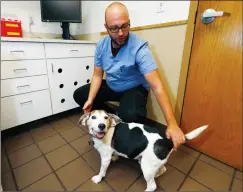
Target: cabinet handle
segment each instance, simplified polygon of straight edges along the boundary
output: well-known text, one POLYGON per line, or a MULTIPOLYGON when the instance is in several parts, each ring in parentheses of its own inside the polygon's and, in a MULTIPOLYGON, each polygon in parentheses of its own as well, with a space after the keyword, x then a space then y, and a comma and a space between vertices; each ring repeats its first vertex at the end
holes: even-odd
POLYGON ((27 71, 27 69, 25 68, 18 68, 20 69, 16 69, 12 70, 15 72, 20 71, 27 71))
POLYGON ((32 100, 28 100, 30 101, 25 101, 20 103, 21 105, 29 103, 32 103, 32 100))
POLYGON ((70 50, 70 52, 78 52, 80 50, 70 50))
POLYGON ((17 86, 17 88, 28 87, 30 87, 30 85, 19 85, 21 86, 17 86))
POLYGON ((17 52, 22 52, 23 53, 25 51, 21 50, 17 50, 13 51, 9 51, 12 53, 17 52))

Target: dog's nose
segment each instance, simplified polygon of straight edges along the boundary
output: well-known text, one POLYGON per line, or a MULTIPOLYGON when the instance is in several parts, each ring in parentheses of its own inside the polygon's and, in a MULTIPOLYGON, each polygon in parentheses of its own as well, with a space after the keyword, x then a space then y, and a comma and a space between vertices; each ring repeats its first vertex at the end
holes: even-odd
POLYGON ((100 130, 104 130, 106 126, 106 125, 102 123, 98 125, 98 126, 100 130))

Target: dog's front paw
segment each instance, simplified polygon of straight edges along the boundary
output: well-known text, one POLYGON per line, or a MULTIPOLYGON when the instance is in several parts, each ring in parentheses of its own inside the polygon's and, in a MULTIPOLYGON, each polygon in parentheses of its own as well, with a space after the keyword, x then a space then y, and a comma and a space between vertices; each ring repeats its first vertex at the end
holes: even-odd
POLYGON ((101 176, 97 175, 92 177, 92 181, 96 184, 100 182, 102 178, 101 176))

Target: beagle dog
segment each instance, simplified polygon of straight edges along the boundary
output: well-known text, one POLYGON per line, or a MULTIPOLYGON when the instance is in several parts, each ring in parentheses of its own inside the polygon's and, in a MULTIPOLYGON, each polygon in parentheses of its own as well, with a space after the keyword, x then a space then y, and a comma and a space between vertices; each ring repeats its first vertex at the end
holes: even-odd
MULTIPOLYGON (((162 175, 166 170, 165 165, 173 149, 173 140, 167 139, 165 130, 163 130, 161 134, 158 129, 141 124, 135 123, 125 123, 116 115, 107 113, 106 111, 100 110, 95 110, 89 113, 86 113, 80 117, 78 124, 82 123, 82 125, 88 127, 90 135, 91 135, 94 143, 94 148, 99 152, 101 159, 101 167, 98 175, 92 177, 92 181, 95 183, 99 183, 106 174, 107 169, 112 159, 116 160, 118 155, 126 158, 138 160, 140 164, 143 175, 147 183, 147 187, 145 191, 154 191, 157 187, 154 179, 162 175)), ((186 140, 190 140, 195 138, 203 132, 209 126, 205 125, 190 132, 185 135, 186 140)))

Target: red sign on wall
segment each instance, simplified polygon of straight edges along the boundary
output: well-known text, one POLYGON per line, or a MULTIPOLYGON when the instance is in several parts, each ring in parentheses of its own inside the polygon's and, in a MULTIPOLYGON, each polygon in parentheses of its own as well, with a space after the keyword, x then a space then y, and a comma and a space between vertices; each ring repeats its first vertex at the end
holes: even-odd
POLYGON ((23 37, 21 23, 22 22, 18 20, 14 20, 1 18, 1 36, 10 37, 23 37))

